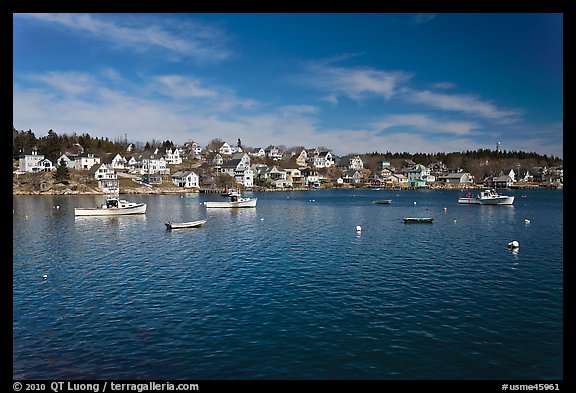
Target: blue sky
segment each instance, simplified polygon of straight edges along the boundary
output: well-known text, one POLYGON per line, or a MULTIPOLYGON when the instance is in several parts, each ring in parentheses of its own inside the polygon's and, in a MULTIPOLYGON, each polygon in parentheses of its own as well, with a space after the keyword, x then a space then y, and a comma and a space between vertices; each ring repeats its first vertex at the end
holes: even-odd
POLYGON ((299 13, 103 14, 43 14, 13 14, 13 126, 19 130, 32 129, 38 138, 52 129, 59 134, 80 134, 139 142, 170 140, 179 145, 192 139, 204 146, 215 137, 234 145, 239 137, 244 146, 259 147, 275 145, 331 148, 338 155, 373 152, 435 153, 495 148, 498 141, 503 149, 563 156, 563 15, 551 13, 450 13, 428 14, 299 13))

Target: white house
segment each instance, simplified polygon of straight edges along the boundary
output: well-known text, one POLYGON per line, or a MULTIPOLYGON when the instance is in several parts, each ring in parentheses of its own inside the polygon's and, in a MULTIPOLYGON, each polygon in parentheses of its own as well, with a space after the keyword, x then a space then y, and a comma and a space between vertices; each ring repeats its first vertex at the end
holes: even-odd
POLYGON ((392 174, 385 179, 386 183, 386 187, 395 188, 407 188, 409 184, 407 177, 404 175, 399 173, 397 174, 392 174))
POLYGON ((46 157, 42 154, 38 154, 37 150, 33 149, 23 152, 19 157, 19 172, 37 172, 42 170, 38 163, 46 157))
POLYGON ((199 188, 199 176, 195 172, 191 171, 178 171, 172 175, 172 183, 178 187, 191 188, 199 188))
POLYGON ((301 174, 303 177, 304 185, 310 188, 316 188, 320 187, 320 184, 321 178, 319 174, 316 170, 308 168, 305 168, 301 170, 301 174))
POLYGON ((74 168, 78 170, 89 170, 95 165, 101 163, 101 158, 94 155, 94 153, 85 152, 78 155, 74 161, 74 168))
POLYGON ((255 157, 265 157, 266 155, 266 153, 264 149, 260 147, 256 148, 254 148, 249 151, 248 154, 255 157))
POLYGON ((96 180, 107 179, 117 179, 117 175, 113 169, 109 165, 101 163, 102 164, 96 164, 88 170, 88 176, 92 177, 96 180))
MULTIPOLYGON (((514 183, 518 180, 516 180, 516 175, 513 169, 511 169, 508 173, 507 175, 509 176, 512 182, 513 183, 514 183)), ((504 176, 506 174, 502 173, 501 172, 500 176, 504 176)))
POLYGON ((282 153, 279 148, 273 145, 269 145, 265 150, 265 153, 266 157, 270 158, 277 161, 282 159, 282 153))
POLYGON ((349 169, 356 170, 360 170, 364 168, 363 163, 363 162, 359 156, 357 155, 355 156, 349 160, 348 167, 349 169))
POLYGON ((178 165, 182 163, 182 158, 180 152, 180 150, 176 147, 173 148, 175 149, 169 148, 161 149, 157 148, 154 154, 158 155, 162 154, 165 161, 167 165, 178 165))
POLYGON ((106 164, 110 167, 115 170, 122 170, 126 168, 127 160, 118 153, 110 153, 105 155, 101 158, 101 162, 106 164))
POLYGON ((322 151, 315 156, 311 158, 312 164, 311 166, 317 168, 326 168, 330 167, 334 165, 334 161, 332 153, 329 151, 322 151))
POLYGON ((306 149, 303 149, 300 153, 296 159, 296 164, 301 168, 306 167, 308 162, 308 154, 306 149))
POLYGON ((56 168, 49 159, 44 158, 44 159, 39 161, 38 164, 39 171, 49 172, 55 170, 56 170, 56 168))
POLYGON ((106 193, 113 194, 117 194, 119 191, 119 183, 117 175, 111 167, 106 164, 99 163, 93 165, 88 171, 88 176, 93 178, 98 181, 98 185, 101 190, 106 193))
POLYGON ((233 154, 233 150, 232 149, 228 143, 224 142, 220 147, 218 151, 221 155, 229 155, 233 154))
POLYGON ((168 175, 170 174, 170 170, 167 166, 166 160, 165 160, 163 155, 159 154, 155 154, 145 153, 139 157, 139 166, 137 166, 138 170, 141 175, 147 174, 149 175, 151 174, 168 175))
POLYGON ((242 173, 242 184, 245 189, 249 189, 253 188, 254 182, 254 172, 249 166, 247 169, 246 167, 242 173))

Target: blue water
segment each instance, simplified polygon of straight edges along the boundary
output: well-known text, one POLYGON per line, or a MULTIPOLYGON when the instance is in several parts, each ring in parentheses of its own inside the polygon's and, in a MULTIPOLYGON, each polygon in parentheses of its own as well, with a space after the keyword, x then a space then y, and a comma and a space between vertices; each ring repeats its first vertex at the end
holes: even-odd
POLYGON ((513 207, 457 205, 458 191, 403 191, 331 190, 246 194, 259 199, 256 209, 206 209, 201 202, 221 196, 208 194, 162 195, 130 195, 128 200, 148 203, 146 216, 102 217, 74 217, 74 207, 99 205, 98 196, 13 196, 13 378, 24 379, 455 379, 563 379, 563 191, 553 190, 512 190, 505 193, 517 196, 513 207), (163 221, 188 221, 207 218, 204 228, 167 231, 163 221), (405 224, 402 217, 425 216, 434 218, 433 224, 405 224), (390 205, 372 204, 375 199, 393 199, 390 205), (517 251, 506 248, 513 239, 521 243, 517 251))

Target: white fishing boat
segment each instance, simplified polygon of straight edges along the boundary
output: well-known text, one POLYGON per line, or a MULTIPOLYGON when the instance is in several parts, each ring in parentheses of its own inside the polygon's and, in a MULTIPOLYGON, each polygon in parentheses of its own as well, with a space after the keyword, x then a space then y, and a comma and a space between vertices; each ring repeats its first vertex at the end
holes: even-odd
POLYGON ((457 200, 459 204, 467 204, 490 205, 512 205, 514 201, 514 196, 510 196, 498 194, 494 189, 486 189, 479 192, 476 196, 472 196, 470 192, 466 197, 461 197, 457 200))
POLYGON ((97 207, 83 208, 75 208, 75 216, 107 216, 124 215, 145 214, 147 206, 145 203, 140 203, 130 202, 124 199, 120 199, 118 195, 108 195, 104 204, 97 207))
POLYGON ((201 226, 205 224, 207 220, 203 219, 205 220, 201 220, 186 222, 173 223, 168 221, 164 222, 167 229, 179 229, 196 228, 201 226))
POLYGON ((247 208, 256 207, 257 198, 243 197, 238 190, 228 192, 227 196, 228 200, 226 201, 205 201, 204 204, 206 208, 247 208))

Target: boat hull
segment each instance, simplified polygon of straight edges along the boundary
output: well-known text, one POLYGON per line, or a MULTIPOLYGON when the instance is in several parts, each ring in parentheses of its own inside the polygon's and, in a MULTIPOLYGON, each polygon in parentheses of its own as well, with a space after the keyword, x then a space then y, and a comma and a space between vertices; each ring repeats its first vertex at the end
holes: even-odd
POLYGON ((478 198, 472 197, 463 197, 458 199, 458 203, 461 204, 480 204, 480 200, 478 198))
POLYGON ((167 229, 179 229, 196 228, 201 226, 205 224, 207 220, 196 220, 198 221, 189 222, 175 223, 165 222, 165 225, 167 229))
POLYGON ((501 196, 496 198, 487 198, 485 199, 473 197, 467 197, 459 198, 458 201, 459 204, 465 204, 488 205, 513 205, 514 200, 514 196, 501 196))
POLYGON ((483 205, 512 205, 514 201, 514 197, 512 196, 501 196, 496 198, 490 199, 480 199, 480 204, 483 205))
POLYGON ((205 207, 210 208, 251 208, 256 207, 257 198, 247 200, 233 201, 208 201, 204 202, 205 207))
POLYGON ((104 207, 90 208, 75 208, 75 216, 109 216, 128 215, 145 214, 147 206, 144 202, 123 207, 112 207, 108 208, 104 207))
POLYGON ((433 218, 427 217, 406 217, 408 218, 404 218, 404 223, 431 223, 433 222, 433 218))

